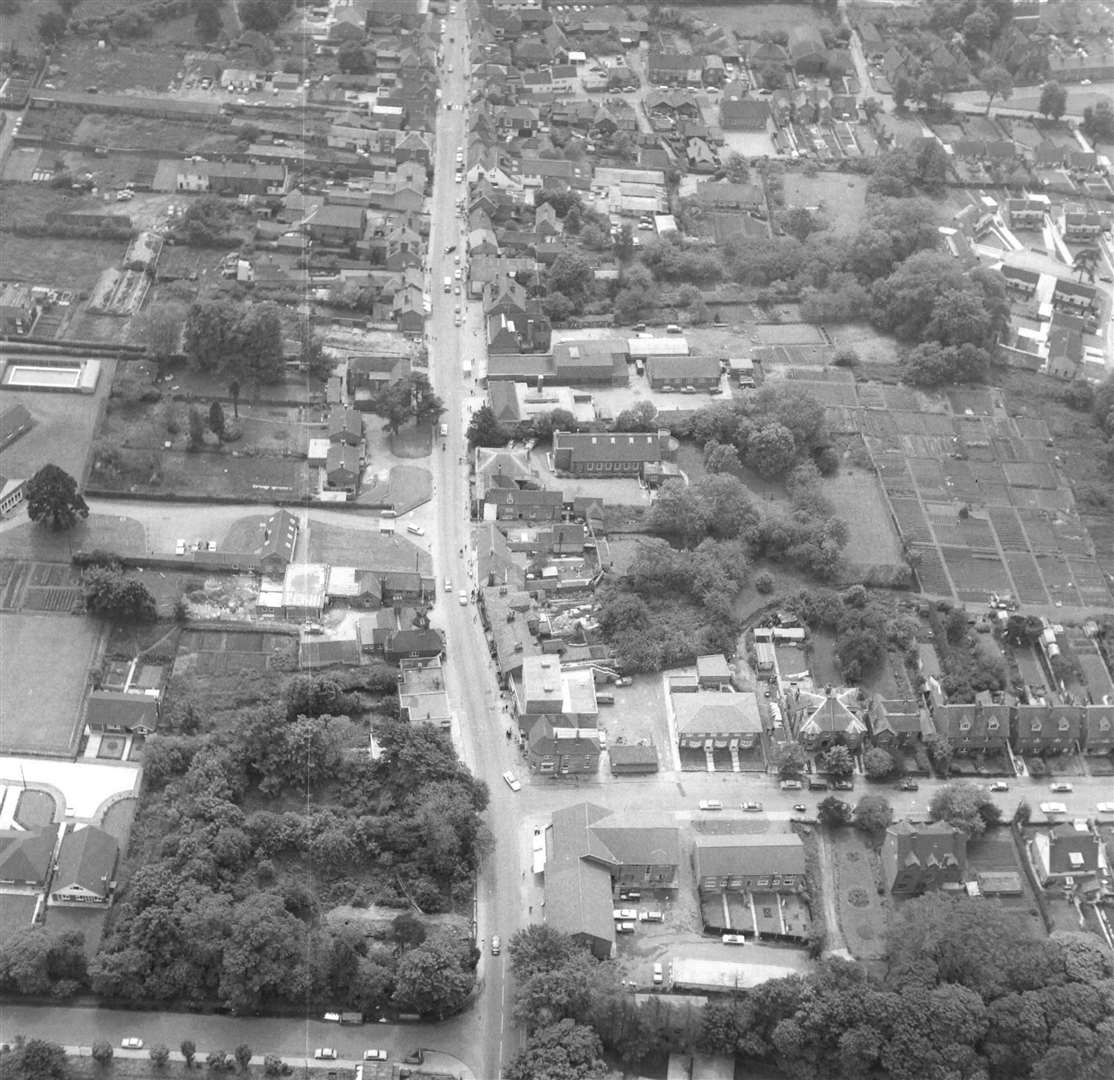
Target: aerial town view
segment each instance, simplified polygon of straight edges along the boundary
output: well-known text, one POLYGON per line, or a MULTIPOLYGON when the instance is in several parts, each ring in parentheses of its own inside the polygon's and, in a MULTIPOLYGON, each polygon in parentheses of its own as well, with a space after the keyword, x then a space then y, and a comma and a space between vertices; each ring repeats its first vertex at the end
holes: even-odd
POLYGON ((0 0, 0 1079, 177 1080, 192 1070, 261 1080, 1112 1080, 1114 1058, 1114 0, 798 0, 720 3, 517 0, 0 0))

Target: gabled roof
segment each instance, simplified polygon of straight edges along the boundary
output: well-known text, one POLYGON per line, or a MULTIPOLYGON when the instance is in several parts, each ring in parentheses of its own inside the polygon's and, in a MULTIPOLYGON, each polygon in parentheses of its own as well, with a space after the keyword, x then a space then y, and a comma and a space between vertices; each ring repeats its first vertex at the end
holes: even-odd
POLYGON ((865 725, 855 714, 850 711, 842 699, 854 695, 855 691, 846 691, 842 693, 818 694, 802 691, 801 698, 806 714, 799 728, 800 733, 813 735, 828 734, 860 734, 865 732, 865 725))
POLYGON ((95 690, 89 694, 86 707, 86 724, 95 731, 101 731, 110 726, 123 726, 129 728, 144 726, 154 730, 158 723, 158 703, 155 697, 142 694, 95 690))
POLYGON ((264 540, 260 553, 261 559, 270 556, 281 558, 285 562, 291 561, 293 557, 299 525, 299 520, 291 513, 284 509, 276 512, 267 522, 264 540))
POLYGON ((329 438, 340 435, 352 435, 361 441, 363 437, 363 416, 358 410, 335 407, 330 410, 328 421, 329 438))
POLYGON ((904 819, 891 825, 887 830, 884 844, 887 849, 883 856, 886 863, 896 871, 911 866, 953 868, 961 872, 966 868, 967 845, 966 838, 961 831, 943 822, 913 824, 904 819))
POLYGON ((43 828, 32 831, 17 830, 0 830, 0 881, 10 881, 18 883, 44 883, 49 872, 60 825, 52 824, 43 828))
POLYGON ((86 825, 68 831, 62 840, 53 886, 54 890, 69 889, 76 886, 101 897, 108 897, 111 878, 114 872, 118 855, 118 842, 112 835, 96 826, 86 825))
POLYGON ((805 875, 805 855, 801 838, 792 832, 755 835, 734 835, 698 836, 694 843, 696 877, 741 875, 758 876, 805 875))

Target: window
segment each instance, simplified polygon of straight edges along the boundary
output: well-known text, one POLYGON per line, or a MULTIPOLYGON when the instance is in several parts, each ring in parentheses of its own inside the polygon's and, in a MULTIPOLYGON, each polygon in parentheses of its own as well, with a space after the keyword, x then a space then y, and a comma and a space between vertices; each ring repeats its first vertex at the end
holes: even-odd
POLYGON ((999 726, 999 721, 995 718, 991 718, 988 722, 987 726, 989 731, 994 731, 998 730, 999 726))
POLYGON ((771 919, 774 917, 773 913, 773 909, 769 907, 763 907, 762 911, 763 913, 763 917, 767 919, 771 919))
POLYGON ((971 727, 971 721, 968 719, 962 719, 959 724, 959 730, 965 732, 969 731, 971 727))
POLYGON ((1058 723, 1058 731, 1065 732, 1069 730, 1069 722, 1067 718, 1061 718, 1058 723))

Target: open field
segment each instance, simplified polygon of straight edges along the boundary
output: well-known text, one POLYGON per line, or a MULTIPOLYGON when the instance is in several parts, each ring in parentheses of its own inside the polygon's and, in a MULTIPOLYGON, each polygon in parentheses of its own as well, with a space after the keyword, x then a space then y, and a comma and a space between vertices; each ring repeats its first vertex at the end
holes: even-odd
POLYGON ((77 617, 4 612, 0 617, 0 668, 4 673, 4 690, 0 703, 0 747, 2 751, 67 756, 76 744, 80 711, 85 691, 88 672, 94 662, 100 638, 100 627, 93 620, 77 617))
POLYGON ((848 234, 856 231, 862 222, 865 212, 866 178, 850 174, 823 172, 811 177, 802 172, 787 171, 783 178, 786 206, 791 207, 817 208, 819 216, 837 232, 848 234))
POLYGON ((122 554, 147 554, 144 528, 137 520, 93 513, 88 519, 79 522, 68 532, 54 533, 26 521, 0 533, 0 558, 31 559, 69 563, 74 552, 83 551, 104 550, 122 554))
POLYGON ((83 293, 91 290, 103 269, 119 263, 126 248, 126 242, 106 240, 83 240, 59 237, 20 236, 0 231, 0 263, 5 278, 83 293))
POLYGON ((823 492, 836 505, 838 515, 847 523, 849 535, 843 555, 855 581, 868 580, 863 575, 873 572, 872 580, 908 573, 900 540, 894 527, 880 486, 872 471, 856 468, 845 463, 837 475, 823 481, 823 492))
MULTIPOLYGON (((57 89, 78 92, 94 86, 101 94, 148 90, 163 92, 169 90, 186 52, 180 49, 154 48, 149 44, 139 46, 117 45, 110 49, 97 49, 95 38, 71 39, 65 41, 64 48, 54 54, 54 63, 62 70, 50 79, 57 89)), ((89 13, 83 5, 81 16, 89 17, 89 13)))
POLYGON ((775 4, 722 5, 702 5, 684 10, 707 20, 720 27, 733 29, 740 37, 757 38, 766 33, 786 33, 795 26, 810 25, 829 32, 833 29, 831 21, 814 7, 797 3, 775 4))

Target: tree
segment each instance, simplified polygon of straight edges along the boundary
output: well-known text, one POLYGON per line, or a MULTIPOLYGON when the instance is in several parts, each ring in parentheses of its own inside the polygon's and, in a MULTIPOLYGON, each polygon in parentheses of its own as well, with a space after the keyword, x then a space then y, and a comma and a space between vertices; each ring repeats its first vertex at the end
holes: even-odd
POLYGON ((565 1018, 558 1023, 540 1029, 532 1033, 525 1045, 506 1066, 507 1080, 602 1080, 608 1068, 602 1058, 603 1048, 599 1037, 593 1028, 565 1018))
POLYGON ((143 316, 136 336, 146 347, 149 356, 159 364, 164 363, 178 352, 186 311, 182 305, 174 303, 167 303, 150 308, 143 316))
POLYGON ((54 464, 47 464, 40 468, 25 486, 25 498, 29 517, 32 521, 46 526, 53 531, 61 531, 71 529, 79 519, 88 519, 89 509, 83 497, 78 493, 76 480, 54 464))
POLYGON ((895 77, 892 86, 892 93, 896 110, 900 112, 904 111, 907 102, 915 97, 916 87, 912 79, 904 74, 900 74, 895 77))
POLYGON ((895 769, 895 763, 891 754, 881 747, 874 747, 867 750, 863 756, 864 771, 867 777, 874 780, 882 780, 891 776, 895 769))
POLYGON ((873 123, 877 116, 883 113, 884 109, 882 104, 877 98, 868 98, 862 101, 861 106, 864 115, 869 123, 873 123))
POLYGON ((1058 121, 1066 112, 1067 92, 1061 84, 1053 80, 1045 83, 1042 87, 1038 107, 1038 111, 1044 116, 1058 121))
POLYGON ((238 378, 256 386, 274 381, 282 376, 284 368, 281 311, 275 303, 262 303, 239 310, 232 330, 229 366, 238 378))
POLYGON ((94 1061, 100 1066, 104 1067, 109 1065, 113 1058, 113 1047, 111 1043, 106 1040, 99 1040, 94 1042, 91 1048, 91 1055, 94 1061))
POLYGON ((201 42, 208 43, 215 41, 220 35, 223 29, 223 24, 218 3, 214 0, 201 0, 196 9, 195 22, 195 30, 201 42))
POLYGON ((853 822, 856 828, 868 833, 878 835, 884 832, 893 821, 893 812, 889 803, 884 797, 875 795, 867 795, 862 797, 856 805, 853 814, 853 822))
POLYGON ((934 821, 943 821, 973 838, 981 836, 987 827, 1000 823, 1000 811, 988 792, 979 785, 962 782, 947 784, 935 792, 929 806, 929 820, 934 821))
POLYGON ((336 57, 337 65, 340 71, 347 74, 365 74, 369 71, 367 55, 358 41, 348 41, 338 51, 336 57))
POLYGON ((229 1063, 227 1052, 223 1050, 214 1050, 209 1053, 206 1058, 206 1062, 208 1069, 212 1072, 228 1071, 229 1063))
POLYGON ((474 970, 469 966, 470 950, 468 943, 449 930, 442 930, 435 933, 419 946, 408 951, 398 962, 395 1000, 401 1006, 423 1014, 443 1018, 459 1011, 464 1005, 475 983, 474 970))
POLYGON ((575 303, 583 302, 592 289, 594 278, 592 265, 584 255, 574 252, 570 252, 557 257, 550 267, 545 277, 545 286, 548 291, 556 291, 562 293, 575 303))
POLYGON ((156 1044, 149 1048, 149 1057, 154 1066, 160 1070, 166 1066, 169 1062, 170 1050, 165 1044, 156 1044))
POLYGON ((1108 100, 1102 99, 1094 106, 1088 106, 1084 108, 1083 119, 1081 126, 1084 133, 1094 141, 1110 142, 1114 140, 1114 107, 1108 100))
POLYGON ((92 613, 116 620, 136 622, 153 622, 158 615, 154 596, 139 579, 125 577, 118 566, 92 566, 85 570, 82 576, 82 585, 86 608, 92 613))
POLYGON ((841 828, 851 824, 853 817, 853 810, 850 804, 835 795, 829 795, 818 804, 817 810, 820 823, 830 828, 841 828))
POLYGON ((766 424, 752 433, 747 440, 746 449, 746 462, 766 479, 779 478, 785 474, 796 460, 797 446, 792 432, 784 425, 775 421, 766 424))
POLYGON ((253 1056, 252 1048, 246 1044, 239 1044, 234 1051, 234 1056, 241 1071, 247 1071, 253 1056))
POLYGON ((193 450, 199 449, 204 445, 205 429, 205 422, 201 412, 197 407, 191 405, 187 415, 189 436, 188 449, 193 450))
POLYGON ((372 410, 385 418, 385 429, 396 435, 403 425, 412 420, 418 424, 435 424, 445 410, 442 401, 434 392, 427 376, 419 371, 384 387, 373 396, 370 403, 372 410))
POLYGON ((281 1057, 275 1054, 267 1054, 264 1058, 264 1074, 267 1076, 279 1076, 283 1074, 284 1070, 284 1063, 281 1057))
POLYGON ((789 741, 781 744, 775 749, 774 756, 780 779, 797 779, 805 772, 806 754, 800 743, 793 741, 789 741))
POLYGON ((705 444, 704 451, 704 462, 706 470, 711 473, 736 472, 741 468, 741 461, 738 451, 734 446, 721 444, 713 440, 705 444))
POLYGON ((986 349, 968 343, 960 346, 947 346, 935 341, 927 341, 905 352, 901 360, 902 376, 904 381, 914 386, 933 387, 954 383, 983 381, 988 373, 992 358, 986 349))
MULTIPOLYGON (((206 195, 190 203, 175 230, 176 235, 190 246, 207 247, 223 247, 236 241, 231 235, 232 221, 232 212, 228 204, 218 195, 206 195)), ((223 301, 208 301, 208 303, 219 303, 223 301)))
POLYGON ((223 408, 218 400, 213 400, 210 407, 208 417, 208 424, 210 429, 217 437, 219 441, 223 441, 226 429, 225 418, 223 408))
POLYGON ((180 1045, 180 1051, 186 1061, 187 1067, 192 1068, 193 1062, 196 1055, 196 1044, 191 1040, 183 1040, 180 1045))
POLYGON ((510 437, 508 433, 499 422, 491 406, 485 403, 474 412, 470 420, 466 434, 470 446, 495 447, 505 446, 510 437))
POLYGON ((855 766, 854 759, 850 751, 846 746, 837 745, 830 748, 823 756, 822 769, 832 777, 836 779, 845 779, 853 775, 855 766))
POLYGON ((691 546, 707 534, 709 522, 708 512, 699 494, 683 482, 669 482, 662 486, 646 517, 646 524, 650 531, 678 542, 686 546, 691 546))
POLYGON ((203 371, 217 370, 226 363, 235 346, 235 338, 240 312, 234 303, 224 300, 203 300, 192 303, 186 313, 184 333, 184 350, 194 366, 203 371))
POLYGON ((962 32, 965 44, 974 51, 978 51, 986 49, 997 29, 997 21, 993 15, 984 9, 977 9, 967 16, 962 23, 962 32))
POLYGON ((1087 247, 1078 251, 1073 260, 1073 267, 1079 275, 1081 280, 1085 273, 1088 277, 1089 281, 1094 282, 1096 270, 1100 264, 1101 258, 1098 248, 1094 247, 1087 247))
POLYGON ((2 1055, 4 1080, 69 1080, 70 1072, 65 1050, 62 1046, 42 1039, 29 1039, 21 1044, 17 1041, 13 1048, 2 1055))
POLYGON ((238 6, 241 22, 245 29, 258 31, 268 35, 277 29, 292 7, 292 0, 242 0, 238 6))
POLYGON ((68 26, 68 20, 65 14, 59 11, 48 11, 40 16, 38 22, 38 30, 41 40, 49 46, 55 45, 65 36, 68 26))

